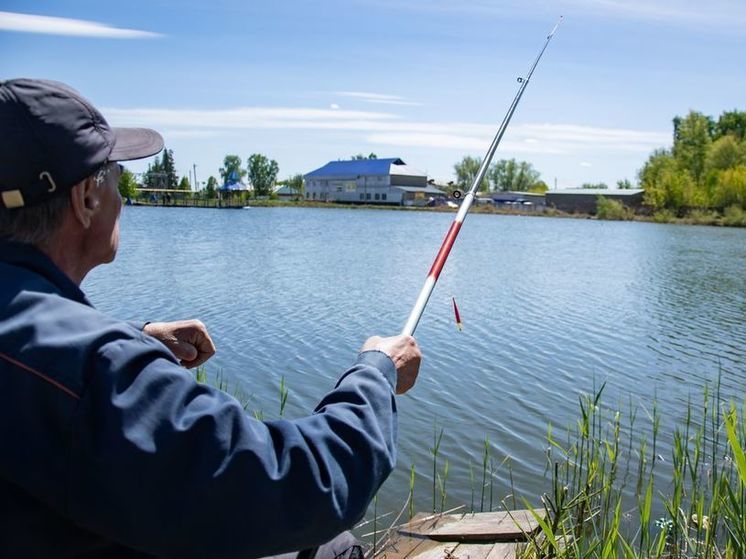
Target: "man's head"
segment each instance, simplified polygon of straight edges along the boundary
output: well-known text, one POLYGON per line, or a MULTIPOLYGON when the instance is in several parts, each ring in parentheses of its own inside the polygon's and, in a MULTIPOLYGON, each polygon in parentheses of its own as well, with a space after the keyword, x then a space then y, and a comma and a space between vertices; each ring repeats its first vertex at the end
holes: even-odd
POLYGON ((122 204, 116 189, 120 171, 115 162, 137 159, 154 155, 163 148, 163 140, 157 132, 147 129, 110 127, 99 111, 76 91, 61 83, 43 80, 17 79, 0 82, 0 237, 39 246, 48 245, 61 231, 81 233, 79 241, 101 258, 95 264, 111 260, 113 253, 106 259, 103 254, 105 245, 115 252, 118 239, 118 215, 122 204))

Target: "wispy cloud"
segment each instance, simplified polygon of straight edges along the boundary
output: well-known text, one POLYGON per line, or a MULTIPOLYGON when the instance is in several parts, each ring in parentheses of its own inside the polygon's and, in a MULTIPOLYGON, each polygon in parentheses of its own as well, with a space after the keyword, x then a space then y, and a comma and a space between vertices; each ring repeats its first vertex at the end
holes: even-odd
POLYGON ((146 31, 114 27, 107 24, 84 20, 28 14, 0 11, 0 31, 8 31, 82 37, 125 39, 151 38, 163 36, 160 34, 146 31))
POLYGON ((432 13, 469 14, 476 14, 483 17, 492 17, 504 19, 506 15, 545 14, 564 14, 573 19, 579 17, 621 18, 639 21, 653 21, 670 25, 681 25, 711 28, 721 26, 732 30, 742 27, 746 22, 746 4, 741 0, 710 0, 706 3, 699 0, 555 0, 550 5, 544 0, 508 0, 501 2, 490 0, 472 0, 468 2, 456 3, 451 0, 358 0, 364 3, 386 8, 432 13))
POLYGON ((357 98, 369 103, 396 105, 421 106, 422 104, 417 102, 409 101, 400 96, 387 94, 347 91, 338 91, 333 93, 339 96, 351 98, 357 98))
MULTIPOLYGON (((230 109, 210 110, 141 108, 129 109, 110 108, 102 110, 112 124, 124 126, 147 126, 176 132, 182 136, 205 134, 219 135, 220 131, 281 129, 292 130, 343 131, 359 134, 361 140, 374 144, 401 147, 420 147, 479 153, 486 150, 495 132, 494 124, 479 124, 459 122, 429 122, 407 121, 392 113, 332 109, 263 107, 245 107, 230 109)), ((513 125, 507 132, 500 150, 518 154, 558 154, 575 155, 591 153, 647 153, 670 142, 670 133, 627 129, 593 127, 576 124, 542 123, 527 123, 513 125)))

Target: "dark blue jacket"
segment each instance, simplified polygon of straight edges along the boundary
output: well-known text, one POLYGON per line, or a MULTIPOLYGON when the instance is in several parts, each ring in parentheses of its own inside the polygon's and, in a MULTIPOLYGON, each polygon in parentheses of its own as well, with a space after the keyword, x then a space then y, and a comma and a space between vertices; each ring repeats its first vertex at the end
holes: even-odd
POLYGON ((0 243, 0 557, 132 557, 148 554, 171 557, 258 557, 320 544, 357 522, 395 462, 396 410, 394 394, 395 368, 389 357, 379 352, 363 352, 308 418, 261 422, 247 416, 238 401, 211 387, 198 384, 163 344, 128 323, 111 318, 94 309, 79 288, 42 253, 22 244, 0 243))

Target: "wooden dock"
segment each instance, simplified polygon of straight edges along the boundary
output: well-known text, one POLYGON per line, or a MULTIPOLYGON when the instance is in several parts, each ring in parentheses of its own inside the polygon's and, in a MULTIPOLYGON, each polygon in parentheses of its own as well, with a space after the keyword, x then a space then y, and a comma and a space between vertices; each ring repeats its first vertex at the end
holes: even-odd
POLYGON ((382 547, 376 550, 375 558, 380 559, 510 559, 516 558, 530 536, 536 534, 540 526, 529 510, 511 511, 436 515, 424 513, 418 513, 407 523, 392 529, 387 539, 382 542, 382 547))

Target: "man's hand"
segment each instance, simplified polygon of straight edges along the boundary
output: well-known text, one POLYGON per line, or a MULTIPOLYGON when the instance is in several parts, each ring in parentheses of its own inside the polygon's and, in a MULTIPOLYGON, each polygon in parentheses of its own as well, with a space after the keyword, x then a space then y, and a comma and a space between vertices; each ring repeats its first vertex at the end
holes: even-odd
POLYGON ((143 332, 156 338, 166 345, 180 361, 184 367, 191 368, 199 366, 211 357, 216 350, 204 324, 198 320, 181 320, 183 321, 149 323, 143 328, 143 332))
POLYGON ((403 394, 413 387, 417 377, 421 360, 421 352, 414 338, 410 336, 399 335, 391 337, 383 338, 379 336, 374 336, 368 339, 360 351, 377 350, 388 355, 394 363, 397 373, 396 394, 403 394))

